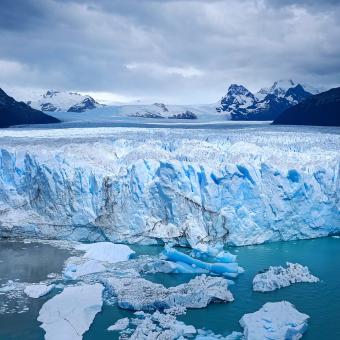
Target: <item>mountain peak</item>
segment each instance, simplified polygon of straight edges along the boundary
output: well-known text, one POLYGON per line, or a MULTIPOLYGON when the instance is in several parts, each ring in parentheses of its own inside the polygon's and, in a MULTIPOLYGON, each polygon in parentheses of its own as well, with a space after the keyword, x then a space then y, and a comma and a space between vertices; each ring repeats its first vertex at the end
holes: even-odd
POLYGON ((228 89, 228 94, 239 94, 244 95, 250 93, 250 91, 246 89, 243 85, 233 84, 231 84, 228 89))
POLYGON ((58 91, 51 89, 44 94, 39 96, 38 100, 31 100, 27 102, 32 108, 38 109, 47 112, 67 111, 72 112, 81 112, 93 109, 97 107, 101 107, 102 105, 98 103, 91 97, 87 95, 83 95, 76 92, 58 91))

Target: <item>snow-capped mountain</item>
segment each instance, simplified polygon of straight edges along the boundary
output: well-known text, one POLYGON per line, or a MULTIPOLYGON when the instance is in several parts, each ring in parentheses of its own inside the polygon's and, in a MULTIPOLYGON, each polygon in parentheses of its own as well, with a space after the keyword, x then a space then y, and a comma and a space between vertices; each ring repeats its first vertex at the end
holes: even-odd
POLYGON ((280 80, 275 82, 271 87, 260 89, 257 93, 253 94, 243 86, 234 84, 230 85, 227 94, 221 99, 220 104, 216 109, 218 112, 222 112, 231 117, 232 120, 274 120, 286 109, 301 102, 318 92, 318 90, 311 87, 308 87, 312 92, 305 90, 304 86, 291 80, 280 80))
POLYGON ((56 112, 60 111, 69 112, 81 112, 104 106, 97 102, 91 97, 87 95, 82 95, 78 93, 74 92, 63 92, 52 90, 48 90, 45 94, 41 95, 38 99, 29 101, 26 103, 33 108, 38 109, 45 112, 56 112))
POLYGON ((154 118, 159 118, 180 119, 198 119, 197 113, 193 112, 196 109, 189 107, 177 105, 170 105, 168 106, 163 103, 155 103, 151 105, 144 105, 136 106, 128 105, 130 106, 125 106, 124 111, 127 111, 127 115, 131 117, 154 118))
POLYGON ((15 99, 9 96, 0 88, 0 128, 8 127, 13 125, 28 124, 40 124, 55 123, 59 123, 59 120, 46 114, 42 112, 32 108, 23 102, 16 101, 15 99))

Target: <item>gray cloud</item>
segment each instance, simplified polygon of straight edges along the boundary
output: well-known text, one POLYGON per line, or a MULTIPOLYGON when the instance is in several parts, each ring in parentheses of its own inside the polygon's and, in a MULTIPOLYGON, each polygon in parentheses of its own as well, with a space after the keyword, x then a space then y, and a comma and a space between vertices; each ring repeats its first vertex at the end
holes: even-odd
POLYGON ((0 62, 1 86, 69 89, 83 91, 101 91, 117 93, 125 96, 155 99, 174 102, 204 102, 217 101, 231 82, 242 83, 253 89, 268 85, 276 79, 291 77, 299 81, 309 82, 314 85, 333 86, 340 82, 340 46, 338 42, 340 34, 340 7, 337 1, 249 0, 212 1, 194 0, 129 0, 123 1, 95 0, 19 0, 15 1, 3 0, 0 15, 0 62))

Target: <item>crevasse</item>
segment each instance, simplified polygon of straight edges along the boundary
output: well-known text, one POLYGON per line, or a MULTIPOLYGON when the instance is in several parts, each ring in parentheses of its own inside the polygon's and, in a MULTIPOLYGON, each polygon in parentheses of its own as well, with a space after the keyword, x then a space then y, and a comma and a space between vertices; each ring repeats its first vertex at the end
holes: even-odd
POLYGON ((58 130, 39 130, 31 134, 15 131, 1 136, 0 169, 0 232, 4 237, 21 235, 48 238, 57 238, 87 241, 105 240, 124 242, 152 243, 160 241, 168 241, 193 247, 203 243, 220 243, 232 245, 254 244, 273 241, 319 237, 340 232, 339 195, 339 160, 340 136, 335 134, 286 131, 282 133, 256 130, 207 131, 122 129, 105 129, 70 129, 66 132, 58 130))

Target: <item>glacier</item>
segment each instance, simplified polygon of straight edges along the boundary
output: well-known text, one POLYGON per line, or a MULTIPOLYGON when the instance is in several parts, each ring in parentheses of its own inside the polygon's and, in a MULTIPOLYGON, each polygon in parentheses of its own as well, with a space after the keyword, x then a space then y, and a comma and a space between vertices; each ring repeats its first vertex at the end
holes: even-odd
POLYGON ((89 242, 100 241, 152 244, 167 242, 199 249, 208 246, 260 244, 266 242, 312 238, 336 234, 340 232, 339 196, 340 192, 339 160, 340 140, 339 130, 329 129, 266 127, 254 127, 217 130, 203 129, 199 130, 126 128, 12 129, 0 131, 0 236, 20 236, 51 239, 64 239, 89 242))

